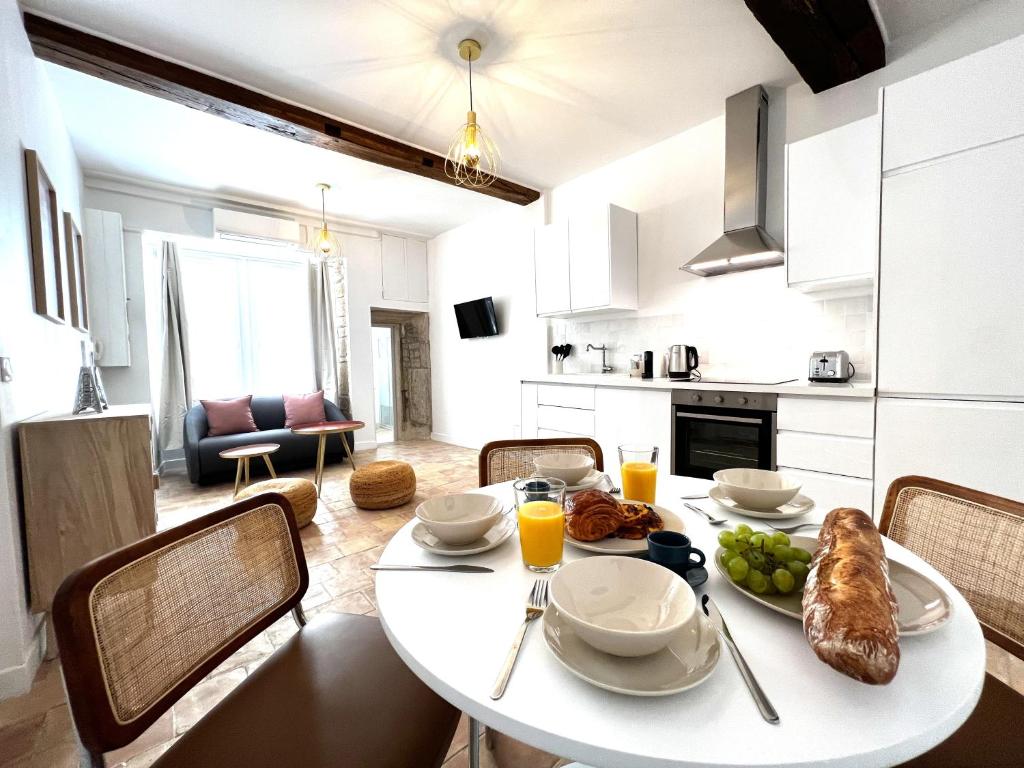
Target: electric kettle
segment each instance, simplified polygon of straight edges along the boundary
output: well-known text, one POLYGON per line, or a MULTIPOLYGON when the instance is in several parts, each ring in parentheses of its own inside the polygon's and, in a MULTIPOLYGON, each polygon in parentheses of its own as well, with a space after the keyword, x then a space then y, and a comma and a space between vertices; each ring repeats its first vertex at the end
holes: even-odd
POLYGON ((671 380, 690 380, 693 372, 698 368, 699 356, 696 347, 684 345, 672 345, 668 350, 668 375, 671 380))

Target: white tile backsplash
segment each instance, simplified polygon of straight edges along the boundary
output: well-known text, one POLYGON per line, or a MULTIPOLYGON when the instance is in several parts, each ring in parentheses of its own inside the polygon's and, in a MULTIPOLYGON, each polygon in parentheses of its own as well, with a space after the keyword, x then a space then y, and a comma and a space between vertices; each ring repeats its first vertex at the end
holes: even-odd
POLYGON ((575 347, 563 365, 565 374, 600 372, 601 352, 585 352, 588 343, 609 346, 608 359, 617 372, 626 372, 631 356, 649 349, 655 352, 656 376, 662 355, 671 344, 690 344, 700 352, 702 373, 721 377, 806 378, 807 362, 812 351, 846 350, 856 368, 856 381, 872 380, 874 322, 871 295, 820 299, 794 291, 786 291, 761 304, 718 301, 690 312, 669 315, 557 319, 549 321, 549 346, 569 342, 575 347))

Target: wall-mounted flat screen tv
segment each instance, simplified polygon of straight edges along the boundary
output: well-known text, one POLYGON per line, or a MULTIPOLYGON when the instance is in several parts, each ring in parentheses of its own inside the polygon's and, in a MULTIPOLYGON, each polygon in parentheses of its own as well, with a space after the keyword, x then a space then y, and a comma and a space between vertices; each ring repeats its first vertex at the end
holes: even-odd
POLYGON ((492 297, 487 297, 454 305, 458 327, 461 338, 472 338, 498 335, 498 327, 492 297))

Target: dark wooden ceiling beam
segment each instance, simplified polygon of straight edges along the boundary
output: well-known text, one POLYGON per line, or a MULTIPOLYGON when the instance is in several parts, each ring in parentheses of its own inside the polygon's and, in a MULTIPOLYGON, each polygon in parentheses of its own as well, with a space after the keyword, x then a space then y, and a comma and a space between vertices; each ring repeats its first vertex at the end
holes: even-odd
POLYGON ((885 66, 885 43, 880 29, 867 0, 745 0, 747 6, 797 70, 813 92, 817 93, 855 79, 885 66))
MULTIPOLYGON (((75 70, 195 109, 298 141, 459 187, 444 172, 444 157, 212 76, 28 12, 24 14, 25 29, 37 57, 75 70)), ((539 191, 504 179, 498 179, 488 187, 466 189, 521 205, 529 204, 539 198, 539 191)))

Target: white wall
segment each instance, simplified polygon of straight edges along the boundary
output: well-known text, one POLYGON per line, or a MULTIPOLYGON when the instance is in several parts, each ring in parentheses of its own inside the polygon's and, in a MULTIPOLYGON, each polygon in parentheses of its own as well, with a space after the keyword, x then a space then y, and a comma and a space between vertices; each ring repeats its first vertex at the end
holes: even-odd
POLYGON ((12 359, 14 381, 0 384, 0 585, 0 699, 28 690, 40 658, 43 639, 40 617, 28 613, 22 525, 17 487, 16 422, 46 410, 70 411, 74 401, 82 335, 65 325, 56 325, 35 314, 33 307, 23 148, 36 149, 57 191, 60 211, 69 210, 81 227, 81 171, 75 156, 57 103, 25 36, 19 11, 14 0, 0 0, 0 137, 0 355, 12 359))
POLYGON ((490 440, 517 437, 520 423, 519 377, 543 372, 545 364, 546 322, 535 317, 533 251, 533 229, 543 222, 543 200, 529 206, 510 208, 508 212, 487 217, 442 234, 428 242, 433 438, 477 449, 490 440), (460 339, 452 305, 492 295, 499 324, 498 337, 460 339))
POLYGON ((787 140, 792 142, 876 113, 880 88, 1024 33, 1024 3, 1019 0, 986 0, 970 7, 961 14, 948 17, 915 32, 893 40, 887 48, 887 66, 863 77, 816 95, 801 81, 786 90, 787 113, 787 140))

